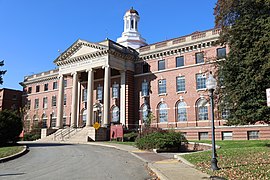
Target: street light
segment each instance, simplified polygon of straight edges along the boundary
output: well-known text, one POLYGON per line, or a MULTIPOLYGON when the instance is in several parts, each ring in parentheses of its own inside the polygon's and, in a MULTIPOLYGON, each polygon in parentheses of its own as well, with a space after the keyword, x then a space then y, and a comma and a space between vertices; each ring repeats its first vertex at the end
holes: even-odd
POLYGON ((217 165, 216 153, 215 136, 214 116, 214 102, 213 93, 216 88, 217 84, 217 82, 215 78, 213 76, 211 71, 209 75, 209 76, 206 81, 206 87, 210 93, 211 112, 212 128, 212 155, 211 166, 212 170, 218 170, 220 169, 217 165))

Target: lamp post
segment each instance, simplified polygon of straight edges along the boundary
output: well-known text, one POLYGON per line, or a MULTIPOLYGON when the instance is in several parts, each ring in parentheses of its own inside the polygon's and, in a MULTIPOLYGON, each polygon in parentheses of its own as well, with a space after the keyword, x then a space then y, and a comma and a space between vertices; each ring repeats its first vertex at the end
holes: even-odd
POLYGON ((213 93, 216 88, 217 84, 217 82, 214 78, 212 74, 212 72, 210 72, 209 76, 206 81, 206 87, 210 93, 211 112, 212 128, 212 155, 211 166, 212 170, 218 170, 220 169, 217 165, 216 151, 215 138, 215 133, 214 116, 214 102, 213 93))

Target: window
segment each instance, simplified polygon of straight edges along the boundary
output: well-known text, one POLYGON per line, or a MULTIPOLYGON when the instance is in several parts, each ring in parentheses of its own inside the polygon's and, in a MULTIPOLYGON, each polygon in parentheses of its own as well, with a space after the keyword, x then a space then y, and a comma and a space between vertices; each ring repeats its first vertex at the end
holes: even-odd
POLYGON ((149 96, 149 89, 148 82, 144 81, 143 83, 142 81, 142 96, 145 97, 145 96, 149 96))
POLYGON ((259 139, 259 131, 248 131, 248 140, 259 139))
POLYGON ((35 99, 35 102, 34 109, 38 109, 39 107, 39 99, 35 99))
POLYGON ((201 74, 196 74, 196 86, 197 90, 201 89, 205 89, 206 87, 206 79, 205 75, 201 74))
POLYGON ((64 87, 67 87, 67 80, 65 78, 64 83, 64 87))
POLYGON ((29 110, 31 107, 31 100, 27 100, 26 104, 26 108, 29 110))
POLYGON ((114 106, 112 110, 112 122, 116 122, 114 123, 119 122, 119 108, 116 106, 114 106))
POLYGON ((165 94, 166 92, 166 79, 162 79, 158 81, 158 93, 161 94, 165 94))
POLYGON ((53 82, 53 88, 54 90, 57 89, 57 85, 58 87, 57 82, 53 82))
POLYGON ((52 107, 55 107, 56 105, 56 96, 52 96, 52 107))
POLYGON ((143 121, 141 122, 145 123, 148 118, 148 107, 145 103, 142 107, 142 119, 143 121))
POLYGON ((177 92, 185 91, 185 77, 183 76, 178 76, 176 79, 177 88, 177 92))
POLYGON ((226 48, 224 47, 222 48, 218 48, 217 51, 217 59, 222 59, 226 57, 226 48))
POLYGON ((97 100, 102 101, 103 97, 103 87, 99 85, 97 88, 97 100))
POLYGON ((177 105, 177 116, 178 122, 185 121, 187 121, 187 115, 186 106, 187 106, 185 102, 179 102, 177 105))
POLYGON ((40 92, 40 85, 37 85, 36 88, 36 92, 40 92))
POLYGON ((39 122, 39 120, 37 115, 34 115, 33 118, 33 128, 38 128, 39 126, 38 120, 39 122))
POLYGON ((51 115, 51 127, 56 127, 56 115, 57 114, 53 113, 51 115))
POLYGON ((42 128, 46 128, 47 126, 47 118, 46 114, 43 114, 42 117, 42 128))
POLYGON ((115 84, 117 83, 113 84, 112 89, 112 98, 119 98, 119 84, 115 84))
POLYGON ((228 132, 222 132, 222 140, 232 140, 232 132, 230 131, 228 132))
POLYGON ((184 56, 178 56, 180 57, 176 57, 176 67, 179 67, 184 66, 184 56))
POLYGON ((87 89, 85 89, 87 88, 83 89, 83 93, 82 100, 83 102, 87 102, 87 89))
POLYGON ((143 66, 143 73, 146 73, 150 72, 150 67, 148 63, 144 63, 143 66))
POLYGON ((205 62, 204 61, 204 55, 201 51, 200 53, 196 53, 195 55, 196 59, 196 64, 201 63, 205 62))
POLYGON ((65 113, 63 113, 63 114, 63 126, 66 126, 68 124, 66 123, 67 117, 65 113))
POLYGON ((199 140, 208 140, 208 132, 199 132, 199 140))
POLYGON ((201 100, 197 101, 196 107, 197 111, 197 116, 198 120, 208 120, 208 106, 207 106, 208 104, 206 99, 199 99, 201 100))
POLYGON ((44 85, 44 91, 48 91, 48 83, 47 83, 45 84, 44 85))
POLYGON ((48 107, 48 99, 49 98, 45 97, 43 99, 43 109, 47 109, 48 107))
POLYGON ((158 63, 158 70, 164 70, 165 68, 165 60, 159 60, 158 63))
POLYGON ((83 124, 81 125, 85 126, 86 124, 87 116, 87 112, 88 111, 84 110, 82 116, 82 122, 83 124))
POLYGON ((222 119, 227 120, 229 116, 229 109, 223 109, 221 113, 222 117, 222 119))
POLYGON ((67 103, 67 98, 66 94, 64 94, 63 103, 63 105, 66 105, 67 103))
POLYGON ((29 94, 32 93, 32 87, 28 87, 28 92, 29 94))
POLYGON ((158 116, 159 122, 168 122, 168 111, 167 104, 166 103, 162 103, 159 105, 158 112, 158 116))
POLYGON ((131 23, 131 29, 134 29, 134 20, 132 18, 131 23))

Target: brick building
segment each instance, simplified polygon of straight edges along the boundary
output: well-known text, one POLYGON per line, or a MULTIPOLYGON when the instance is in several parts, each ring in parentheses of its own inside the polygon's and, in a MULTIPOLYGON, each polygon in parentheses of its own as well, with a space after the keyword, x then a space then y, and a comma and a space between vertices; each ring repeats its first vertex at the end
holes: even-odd
MULTIPOLYGON (((225 59, 228 48, 216 44, 219 37, 219 29, 208 30, 148 45, 138 30, 139 14, 135 9, 130 9, 124 15, 124 31, 117 42, 110 40, 94 43, 80 39, 75 42, 53 62, 59 67, 56 69, 25 77, 23 82, 24 86, 24 101, 28 110, 24 120, 26 125, 26 130, 30 130, 34 125, 41 124, 43 128, 53 128, 60 129, 65 126, 76 127, 92 127, 95 122, 106 128, 113 124, 120 124, 130 129, 139 127, 146 119, 150 111, 154 116, 150 126, 168 129, 172 128, 183 132, 188 139, 211 139, 209 96, 205 84, 209 71, 215 71, 215 61, 225 59)), ((224 109, 216 112, 215 120, 217 139, 264 139, 269 138, 269 126, 264 124, 251 126, 231 127, 224 126, 228 112, 224 109)))
POLYGON ((23 92, 19 90, 15 90, 6 88, 2 88, 1 90, 0 88, 0 111, 5 110, 11 110, 18 111, 22 106, 22 96, 23 92))

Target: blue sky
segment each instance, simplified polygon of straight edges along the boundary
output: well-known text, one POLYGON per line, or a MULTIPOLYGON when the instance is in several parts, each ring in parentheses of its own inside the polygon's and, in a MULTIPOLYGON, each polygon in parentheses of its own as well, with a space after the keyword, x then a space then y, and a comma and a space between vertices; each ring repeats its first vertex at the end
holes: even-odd
POLYGON ((5 65, 0 69, 8 71, 4 77, 4 83, 1 87, 17 89, 21 90, 23 88, 18 83, 23 81, 24 76, 45 71, 56 68, 52 61, 59 55, 58 50, 64 51, 74 42, 78 39, 83 39, 92 42, 98 42, 108 38, 115 41, 121 34, 123 30, 123 16, 125 12, 133 6, 140 14, 139 31, 149 44, 189 34, 193 32, 206 30, 214 27, 214 22, 213 9, 217 0, 194 0, 190 1, 182 0, 101 0, 93 0, 0 0, 0 60, 5 60, 5 65))

